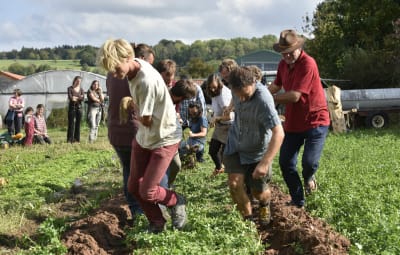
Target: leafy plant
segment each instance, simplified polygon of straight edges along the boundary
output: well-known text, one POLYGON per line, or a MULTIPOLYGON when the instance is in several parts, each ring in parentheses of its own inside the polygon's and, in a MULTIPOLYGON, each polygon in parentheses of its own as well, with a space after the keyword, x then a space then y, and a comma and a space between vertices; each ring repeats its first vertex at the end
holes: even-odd
POLYGON ((171 226, 171 222, 168 222, 168 230, 158 235, 148 234, 144 234, 148 225, 147 220, 142 217, 137 220, 134 227, 128 231, 127 242, 130 243, 135 242, 135 247, 134 254, 182 254, 182 250, 186 254, 260 254, 265 248, 261 242, 254 224, 244 221, 232 203, 226 183, 226 176, 222 175, 215 178, 210 178, 212 162, 207 158, 205 163, 197 164, 197 168, 183 171, 178 175, 175 189, 186 196, 188 203, 187 210, 189 222, 185 227, 183 231, 174 231, 171 226))
POLYGON ((61 255, 66 253, 67 249, 60 240, 60 236, 63 231, 65 231, 65 225, 63 221, 59 219, 58 220, 53 218, 47 218, 40 226, 37 231, 36 241, 31 239, 32 238, 26 237, 32 244, 27 252, 21 252, 22 254, 43 255, 61 255))

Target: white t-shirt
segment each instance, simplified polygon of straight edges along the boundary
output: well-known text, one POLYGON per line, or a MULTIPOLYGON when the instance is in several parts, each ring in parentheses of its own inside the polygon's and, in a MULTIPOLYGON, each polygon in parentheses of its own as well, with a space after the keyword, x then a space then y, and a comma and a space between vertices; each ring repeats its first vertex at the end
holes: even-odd
POLYGON ((146 127, 140 123, 136 137, 138 144, 142 147, 148 149, 154 149, 178 143, 181 139, 182 135, 182 131, 179 127, 179 124, 173 103, 167 87, 159 72, 151 65, 147 62, 143 60, 135 58, 134 61, 137 61, 141 66, 141 68, 133 79, 129 81, 130 85, 129 86, 132 97, 135 103, 138 107, 138 114, 140 117, 147 116, 152 116, 152 123, 151 127, 146 127))
MULTIPOLYGON (((223 86, 220 95, 217 96, 212 98, 212 109, 214 113, 214 116, 222 116, 223 114, 223 108, 229 106, 231 102, 232 98, 232 94, 230 89, 224 85, 223 86)), ((227 121, 223 121, 220 123, 225 124, 231 124, 233 121, 234 117, 234 113, 232 111, 230 115, 231 119, 232 120, 227 121)))

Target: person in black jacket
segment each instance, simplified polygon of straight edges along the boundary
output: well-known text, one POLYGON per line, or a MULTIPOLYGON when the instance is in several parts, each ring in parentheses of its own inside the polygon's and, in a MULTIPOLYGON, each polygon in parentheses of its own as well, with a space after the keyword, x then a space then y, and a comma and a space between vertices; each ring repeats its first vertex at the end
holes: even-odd
POLYGON ((82 102, 84 99, 84 91, 81 87, 82 76, 76 76, 73 81, 72 85, 68 87, 67 91, 68 93, 69 104, 68 109, 68 121, 67 138, 67 142, 72 143, 76 142, 79 143, 80 141, 80 125, 82 117, 82 102))

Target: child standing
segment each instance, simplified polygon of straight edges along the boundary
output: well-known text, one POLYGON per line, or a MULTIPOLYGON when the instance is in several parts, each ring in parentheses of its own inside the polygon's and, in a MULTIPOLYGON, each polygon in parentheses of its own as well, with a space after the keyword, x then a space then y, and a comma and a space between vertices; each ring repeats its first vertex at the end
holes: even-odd
POLYGON ((25 111, 25 120, 24 124, 25 134, 25 139, 23 144, 26 146, 31 146, 33 141, 34 133, 34 122, 33 115, 34 111, 32 107, 27 107, 25 111))

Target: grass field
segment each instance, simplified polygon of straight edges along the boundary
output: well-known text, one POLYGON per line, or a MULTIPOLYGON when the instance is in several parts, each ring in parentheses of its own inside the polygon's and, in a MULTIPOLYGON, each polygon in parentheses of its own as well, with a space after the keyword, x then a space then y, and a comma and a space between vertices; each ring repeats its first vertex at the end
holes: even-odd
POLYGON ((49 65, 55 70, 81 70, 81 66, 78 60, 28 60, 20 59, 22 60, 16 59, 18 60, 0 60, 0 70, 4 71, 8 71, 8 68, 11 64, 18 63, 24 66, 27 66, 33 64, 37 67, 41 65, 49 65))
MULTIPOLYGON (((308 199, 306 208, 311 214, 324 220, 352 241, 351 255, 384 254, 400 254, 400 186, 398 185, 400 177, 400 131, 397 125, 390 129, 376 130, 359 130, 340 135, 328 135, 317 176, 319 190, 308 199)), ((107 141, 105 128, 100 129, 100 140, 94 144, 83 142, 87 136, 87 128, 83 128, 82 143, 71 145, 64 143, 66 133, 65 129, 53 129, 50 134, 56 143, 50 146, 34 146, 30 148, 20 148, 16 147, 0 151, 0 177, 5 177, 8 181, 8 185, 0 189, 0 235, 18 233, 21 226, 35 216, 54 217, 54 195, 68 188, 78 177, 94 187, 103 186, 102 191, 82 208, 82 213, 87 212, 87 208, 94 207, 103 199, 118 191, 121 183, 121 174, 115 154, 107 141)), ((189 254, 258 254, 263 248, 256 235, 256 230, 250 224, 243 224, 237 212, 232 208, 228 190, 225 185, 226 175, 219 176, 213 183, 207 179, 212 169, 212 162, 208 157, 195 171, 183 171, 178 176, 176 189, 187 195, 190 202, 188 213, 192 223, 191 230, 182 233, 175 231, 167 231, 161 235, 143 235, 144 220, 138 222, 136 227, 128 235, 128 239, 136 241, 136 254, 177 254, 183 250, 189 254)), ((274 182, 287 192, 276 161, 274 161, 274 182)), ((29 245, 36 244, 28 242, 28 244, 18 246, 28 251, 29 245)))

